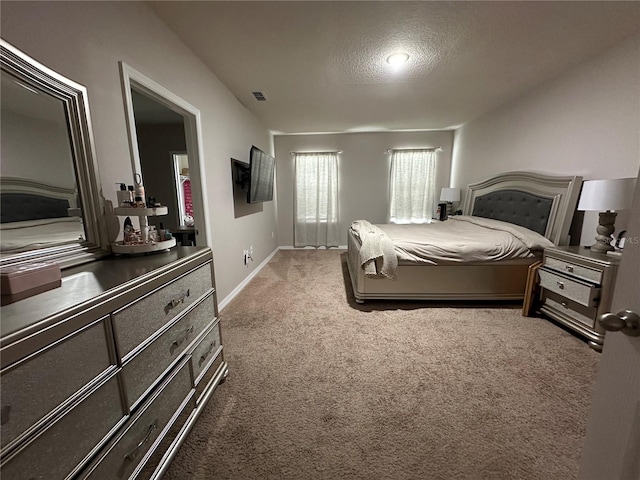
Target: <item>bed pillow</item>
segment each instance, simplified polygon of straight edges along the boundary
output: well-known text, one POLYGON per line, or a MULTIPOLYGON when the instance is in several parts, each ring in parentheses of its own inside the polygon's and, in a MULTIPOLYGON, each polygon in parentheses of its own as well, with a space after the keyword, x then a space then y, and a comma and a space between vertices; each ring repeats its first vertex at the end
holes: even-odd
POLYGON ((525 227, 498 220, 490 219, 482 217, 470 216, 460 216, 451 216, 448 221, 459 221, 471 223, 487 228, 508 232, 521 241, 531 250, 535 251, 553 247, 554 243, 542 235, 525 227))

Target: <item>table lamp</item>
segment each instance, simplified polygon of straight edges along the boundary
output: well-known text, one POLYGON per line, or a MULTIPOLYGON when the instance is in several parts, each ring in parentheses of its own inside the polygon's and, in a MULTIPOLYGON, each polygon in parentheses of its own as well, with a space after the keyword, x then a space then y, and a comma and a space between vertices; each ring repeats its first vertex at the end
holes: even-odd
POLYGON ((632 203, 635 189, 636 178, 620 178, 618 179, 595 180, 585 181, 583 184, 579 202, 577 209, 583 211, 599 211, 599 224, 596 230, 596 243, 591 246, 591 250, 600 253, 615 250, 611 243, 613 239, 612 235, 615 230, 615 219, 617 215, 616 210, 629 209, 632 203))
POLYGON ((440 202, 447 202, 447 216, 451 215, 452 205, 453 202, 460 202, 460 188, 442 188, 440 198, 440 202))

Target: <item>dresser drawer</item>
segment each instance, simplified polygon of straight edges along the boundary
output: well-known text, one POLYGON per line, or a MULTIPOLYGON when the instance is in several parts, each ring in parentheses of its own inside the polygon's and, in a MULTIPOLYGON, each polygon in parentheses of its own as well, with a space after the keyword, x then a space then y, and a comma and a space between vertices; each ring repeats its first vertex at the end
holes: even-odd
POLYGON ((123 366, 123 380, 129 407, 133 406, 153 384, 188 347, 215 318, 215 311, 214 298, 212 294, 185 315, 127 363, 123 366))
POLYGON ((597 309, 594 307, 586 307, 577 303, 562 297, 552 292, 545 292, 543 295, 543 301, 544 305, 556 311, 561 314, 569 317, 573 320, 592 329, 594 328, 597 314, 597 309))
POLYGON ((86 471, 81 478, 89 478, 95 480, 120 479, 128 479, 136 470, 160 437, 162 432, 169 424, 173 416, 191 391, 191 377, 188 363, 186 359, 175 372, 161 387, 157 395, 151 399, 147 403, 130 423, 126 425, 101 458, 94 463, 91 468, 86 471))
MULTIPOLYGON (((224 362, 223 353, 221 350, 217 355, 214 360, 203 373, 196 383, 196 400, 197 404, 200 404, 203 398, 205 392, 207 388, 217 374, 223 363, 224 362)), ((223 375, 222 380, 226 379, 226 374, 223 375)))
POLYGON ((199 378, 207 366, 209 365, 219 352, 221 345, 221 339, 219 322, 217 322, 206 334, 204 338, 197 344, 192 353, 193 373, 196 385, 198 384, 199 378))
POLYGON ((124 359, 131 351, 211 290, 213 284, 210 264, 205 264, 181 277, 175 281, 151 293, 132 304, 112 314, 113 323, 117 347, 120 357, 124 359))
POLYGON ((44 350, 35 354, 21 362, 6 369, 1 376, 1 400, 2 408, 0 433, 2 449, 28 430, 44 417, 107 369, 111 365, 105 327, 103 321, 98 321, 78 333, 63 339, 44 350))
POLYGON ((175 442, 183 431, 188 421, 193 417, 196 406, 193 395, 190 400, 184 404, 182 410, 176 418, 173 424, 155 448, 153 452, 144 463, 144 467, 135 475, 135 480, 145 480, 153 478, 165 455, 169 449, 176 448, 175 442))
POLYGON ((540 283, 542 287, 586 306, 595 306, 600 293, 600 289, 594 285, 586 282, 581 281, 557 274, 543 267, 539 270, 540 279, 540 283))
POLYGON ((74 472, 76 468, 124 417, 117 380, 114 376, 97 389, 28 444, 8 461, 6 465, 2 465, 2 479, 21 480, 44 479, 51 480, 64 479, 74 472))
POLYGON ((548 256, 547 256, 544 262, 545 266, 561 272, 582 278, 594 283, 599 284, 602 282, 602 271, 582 266, 563 260, 548 256))

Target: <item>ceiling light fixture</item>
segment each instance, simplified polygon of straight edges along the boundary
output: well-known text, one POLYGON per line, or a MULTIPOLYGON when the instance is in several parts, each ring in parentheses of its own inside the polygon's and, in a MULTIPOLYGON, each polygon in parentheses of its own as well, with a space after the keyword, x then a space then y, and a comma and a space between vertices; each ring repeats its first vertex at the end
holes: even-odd
POLYGON ((388 56, 386 60, 390 65, 395 66, 399 66, 407 62, 409 58, 409 54, 402 52, 398 52, 388 56))

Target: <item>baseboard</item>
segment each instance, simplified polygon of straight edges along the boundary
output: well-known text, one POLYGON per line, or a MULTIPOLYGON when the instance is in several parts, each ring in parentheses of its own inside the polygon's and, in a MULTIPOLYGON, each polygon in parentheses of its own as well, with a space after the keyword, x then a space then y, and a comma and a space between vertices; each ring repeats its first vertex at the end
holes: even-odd
POLYGON ((340 245, 336 247, 327 247, 323 246, 319 247, 309 246, 304 247, 286 246, 280 246, 279 249, 282 250, 292 250, 313 249, 332 249, 343 250, 347 250, 347 245, 340 245))
POLYGON ((218 303, 218 310, 221 311, 243 290, 246 286, 269 261, 273 258, 280 248, 277 248, 254 270, 228 295, 224 299, 218 303))

